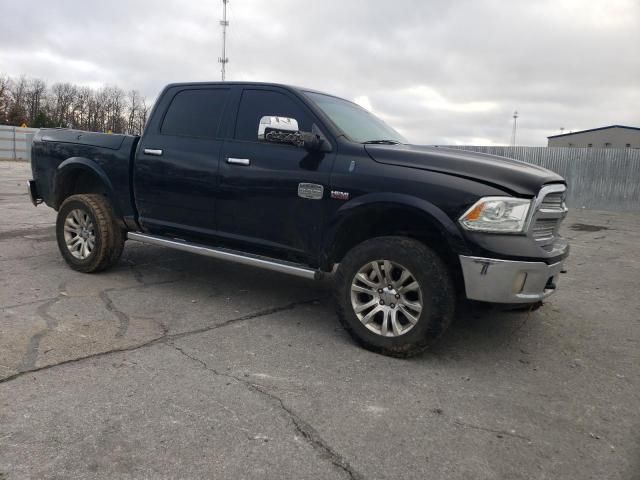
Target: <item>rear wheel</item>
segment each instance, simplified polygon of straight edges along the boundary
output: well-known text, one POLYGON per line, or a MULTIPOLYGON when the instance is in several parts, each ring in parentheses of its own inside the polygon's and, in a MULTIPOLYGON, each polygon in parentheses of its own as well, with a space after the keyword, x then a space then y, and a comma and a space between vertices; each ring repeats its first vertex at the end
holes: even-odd
POLYGON ((94 194, 79 194, 68 197, 61 206, 58 212, 56 227, 57 242, 62 255, 69 266, 78 271, 89 273, 104 270, 117 262, 123 251, 125 236, 124 232, 117 223, 110 203, 105 196, 94 194))
POLYGON ((450 323, 454 313, 455 297, 453 282, 446 266, 437 254, 419 241, 403 237, 379 237, 362 243, 347 253, 336 273, 335 293, 340 321, 356 340, 366 348, 386 355, 406 357, 420 353, 441 336, 450 323))

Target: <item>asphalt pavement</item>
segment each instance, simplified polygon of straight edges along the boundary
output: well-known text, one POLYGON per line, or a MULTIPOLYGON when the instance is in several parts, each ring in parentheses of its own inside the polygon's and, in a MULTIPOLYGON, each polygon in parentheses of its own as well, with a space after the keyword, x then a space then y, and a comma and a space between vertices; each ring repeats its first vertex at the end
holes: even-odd
POLYGON ((426 354, 407 360, 387 358, 358 348, 338 323, 330 297, 331 281, 319 283, 128 241, 121 262, 108 272, 88 276, 68 269, 58 252, 54 233, 55 211, 30 205, 23 182, 31 175, 27 163, 0 162, 0 479, 115 479, 283 478, 496 479, 640 479, 640 214, 572 210, 562 229, 573 247, 557 292, 536 312, 503 312, 464 306, 443 340, 426 354))

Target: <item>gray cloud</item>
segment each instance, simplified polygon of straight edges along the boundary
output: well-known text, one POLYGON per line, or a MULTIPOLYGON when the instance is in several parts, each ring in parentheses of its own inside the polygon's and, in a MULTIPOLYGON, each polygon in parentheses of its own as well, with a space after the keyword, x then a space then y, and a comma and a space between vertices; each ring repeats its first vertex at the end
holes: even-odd
MULTIPOLYGON (((496 0, 358 1, 230 0, 229 9, 230 22, 228 79, 278 81, 327 91, 362 102, 417 143, 508 143, 513 109, 520 111, 519 144, 545 145, 547 136, 558 132, 560 127, 573 130, 615 123, 640 125, 640 56, 636 53, 640 40, 640 3, 636 0, 572 0, 500 1, 496 0)), ((0 73, 41 77, 49 82, 66 81, 91 85, 112 84, 140 90, 153 99, 166 82, 219 79, 219 66, 221 1, 182 2, 178 0, 89 2, 76 0, 53 2, 31 0, 28 5, 11 2, 0 7, 0 73)))

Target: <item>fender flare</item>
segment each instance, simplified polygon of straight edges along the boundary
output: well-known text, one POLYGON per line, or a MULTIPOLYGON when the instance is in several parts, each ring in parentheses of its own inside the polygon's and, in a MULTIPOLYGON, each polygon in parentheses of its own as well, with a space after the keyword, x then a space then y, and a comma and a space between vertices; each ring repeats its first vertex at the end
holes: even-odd
POLYGON ((84 172, 88 172, 96 176, 105 187, 113 203, 114 209, 119 210, 116 200, 113 195, 113 186, 109 178, 99 164, 93 160, 83 157, 71 157, 58 164, 53 181, 53 188, 55 203, 55 208, 58 208, 62 202, 61 195, 64 190, 62 186, 69 176, 79 171, 84 172))
POLYGON ((322 248, 322 255, 324 260, 328 260, 337 235, 351 218, 382 206, 406 207, 424 217, 434 225, 446 240, 450 249, 455 253, 468 252, 466 241, 456 223, 443 211, 431 202, 408 194, 385 192, 367 194, 356 197, 340 207, 329 221, 324 237, 322 248))

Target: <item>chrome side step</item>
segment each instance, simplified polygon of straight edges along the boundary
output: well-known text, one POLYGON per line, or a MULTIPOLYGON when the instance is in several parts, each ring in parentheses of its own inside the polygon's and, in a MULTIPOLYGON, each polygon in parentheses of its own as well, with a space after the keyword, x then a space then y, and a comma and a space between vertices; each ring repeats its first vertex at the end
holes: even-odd
POLYGON ((301 265, 289 262, 256 255, 249 254, 228 249, 220 248, 216 248, 188 242, 177 239, 171 239, 163 237, 135 232, 128 232, 127 237, 132 240, 154 245, 168 247, 174 249, 234 262, 247 265, 293 275, 309 279, 320 279, 323 273, 318 270, 313 270, 301 265))

